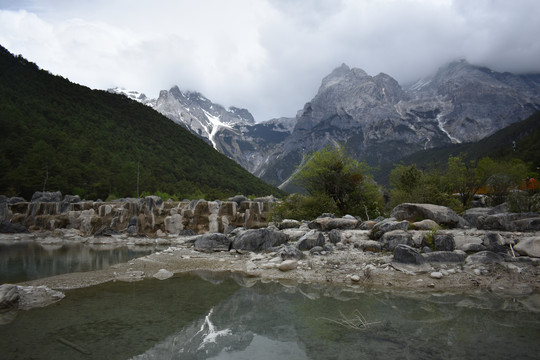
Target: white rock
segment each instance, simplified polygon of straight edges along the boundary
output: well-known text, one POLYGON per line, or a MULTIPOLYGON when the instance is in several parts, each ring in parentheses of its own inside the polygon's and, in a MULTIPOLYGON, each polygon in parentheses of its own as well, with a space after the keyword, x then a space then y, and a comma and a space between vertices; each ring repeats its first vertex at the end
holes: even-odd
POLYGON ((153 277, 159 280, 164 280, 169 278, 173 276, 175 274, 165 269, 160 269, 158 272, 153 275, 153 277))
POLYGON ((296 260, 286 260, 279 264, 278 269, 281 271, 287 271, 291 270, 296 269, 298 265, 298 261, 296 260))
POLYGON ((432 272, 430 275, 431 278, 437 279, 441 279, 443 276, 444 275, 440 272, 432 272))
POLYGON ((355 282, 359 282, 360 280, 361 279, 359 275, 352 275, 351 278, 352 281, 355 282))

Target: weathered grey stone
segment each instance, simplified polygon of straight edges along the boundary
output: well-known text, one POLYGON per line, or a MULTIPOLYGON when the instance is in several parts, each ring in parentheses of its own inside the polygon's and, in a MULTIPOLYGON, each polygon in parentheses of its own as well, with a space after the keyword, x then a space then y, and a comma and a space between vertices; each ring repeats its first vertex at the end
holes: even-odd
POLYGON ((513 247, 515 251, 522 255, 533 257, 540 258, 540 237, 531 237, 522 239, 513 247))
POLYGON ((460 263, 465 261, 466 256, 464 253, 457 251, 432 251, 434 252, 426 253, 422 254, 426 262, 431 263, 460 263))
POLYGON ((443 275, 441 272, 431 272, 430 275, 431 278, 438 279, 442 279, 443 275))
POLYGON ((43 307, 51 304, 60 300, 66 296, 62 292, 55 290, 50 289, 44 286, 18 286, 18 290, 20 297, 18 307, 21 310, 26 310, 37 307, 43 307))
POLYGON ((383 247, 383 243, 373 240, 361 240, 354 243, 354 247, 360 249, 364 251, 378 252, 382 251, 383 247))
POLYGON ((404 230, 395 230, 384 233, 380 241, 382 244, 382 248, 390 251, 394 251, 394 250, 398 244, 402 244, 410 246, 414 245, 412 238, 412 234, 404 230))
POLYGON ((489 251, 482 251, 477 253, 470 255, 466 258, 466 262, 471 264, 478 263, 486 264, 487 263, 499 263, 504 261, 504 257, 496 253, 489 251))
POLYGON ((333 244, 335 244, 341 241, 342 239, 340 230, 334 229, 330 231, 329 230, 328 235, 329 241, 333 244))
POLYGON ((309 229, 316 229, 322 231, 329 231, 333 229, 353 229, 357 227, 359 223, 358 219, 352 218, 338 218, 324 217, 320 217, 308 223, 309 229))
POLYGON ((61 202, 62 200, 62 195, 60 191, 54 192, 38 192, 40 191, 36 192, 32 195, 31 202, 61 202))
POLYGON ((94 233, 94 237, 108 236, 117 235, 121 233, 113 229, 108 226, 105 225, 101 227, 94 233))
POLYGON ((282 263, 278 265, 278 269, 281 271, 288 271, 296 269, 298 265, 298 261, 293 259, 289 259, 291 260, 284 260, 282 263))
POLYGON ((434 247, 435 251, 453 251, 455 248, 455 242, 452 234, 440 233, 433 235, 434 247))
POLYGON ((172 277, 175 274, 165 269, 160 269, 158 272, 153 275, 153 277, 159 280, 164 280, 172 277))
POLYGON ((235 202, 239 205, 243 202, 246 201, 250 201, 248 200, 250 199, 243 195, 236 195, 236 196, 229 198, 228 201, 235 202))
POLYGON ((422 264, 426 261, 424 259, 418 250, 410 246, 402 244, 398 244, 395 248, 393 257, 394 261, 402 263, 413 264, 422 264))
POLYGON ((280 230, 284 229, 299 228, 301 224, 301 222, 297 220, 291 219, 285 219, 278 223, 277 226, 280 230))
POLYGON ((418 219, 430 219, 441 225, 444 225, 450 227, 456 227, 460 222, 459 216, 451 209, 447 207, 437 205, 429 204, 405 203, 397 206, 392 210, 391 216, 399 220, 407 220, 411 222, 418 221, 418 219))
POLYGON ((284 244, 274 250, 283 260, 290 259, 300 259, 304 258, 304 254, 301 250, 294 246, 284 244))
POLYGON ((324 250, 322 246, 316 246, 312 248, 309 251, 311 255, 320 255, 324 250))
POLYGON ((474 227, 478 227, 478 218, 484 216, 484 217, 489 215, 492 210, 491 208, 472 208, 467 210, 466 210, 464 214, 462 216, 470 225, 474 227))
POLYGON ((417 229, 422 230, 436 230, 440 228, 438 224, 434 221, 430 219, 423 219, 425 220, 418 221, 411 224, 411 225, 417 229))
POLYGON ((489 232, 485 234, 485 235, 483 243, 487 250, 490 251, 498 253, 504 253, 508 250, 505 246, 505 241, 499 233, 495 232, 489 232))
POLYGON ((15 223, 11 223, 7 221, 2 221, 0 224, 0 233, 27 233, 29 232, 27 228, 24 225, 15 223))
POLYGON ((205 234, 200 236, 195 240, 194 245, 194 249, 198 251, 205 252, 223 251, 227 251, 230 249, 231 241, 226 235, 219 233, 213 233, 209 234, 205 234))
POLYGON ((17 307, 20 296, 17 286, 12 284, 2 284, 0 287, 0 310, 8 309, 17 307))
POLYGON ((486 250, 486 248, 483 244, 473 243, 469 243, 462 245, 460 250, 462 250, 466 252, 477 252, 486 250))
POLYGON ((370 238, 377 240, 381 238, 383 234, 390 231, 399 230, 407 230, 410 224, 407 220, 402 221, 398 221, 394 218, 389 218, 381 221, 374 225, 370 233, 370 238))
POLYGON ((316 246, 323 246, 325 242, 325 239, 323 234, 319 231, 315 230, 311 230, 299 239, 297 243, 297 248, 303 251, 305 250, 309 250, 316 246))
POLYGON ((261 229, 253 229, 245 231, 236 237, 233 242, 232 247, 237 250, 252 251, 260 251, 275 247, 285 243, 288 241, 288 236, 282 232, 267 228, 261 229))
POLYGON ((490 230, 515 231, 536 231, 540 230, 540 215, 536 213, 498 213, 491 215, 478 217, 477 222, 477 226, 479 229, 490 230))

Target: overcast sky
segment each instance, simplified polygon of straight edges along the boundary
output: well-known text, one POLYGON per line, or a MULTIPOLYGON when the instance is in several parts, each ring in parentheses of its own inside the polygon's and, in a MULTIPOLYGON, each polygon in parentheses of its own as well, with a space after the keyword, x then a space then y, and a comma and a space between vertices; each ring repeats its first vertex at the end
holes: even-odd
POLYGON ((251 111, 257 121, 284 116, 293 116, 316 94, 322 78, 342 63, 363 69, 371 75, 386 72, 403 84, 429 74, 445 63, 459 58, 500 71, 521 72, 540 72, 540 0, 206 0, 0 0, 0 44, 13 53, 22 55, 42 68, 92 88, 105 89, 116 86, 141 91, 150 97, 158 97, 159 91, 177 85, 180 89, 198 91, 220 105, 243 107, 251 111))

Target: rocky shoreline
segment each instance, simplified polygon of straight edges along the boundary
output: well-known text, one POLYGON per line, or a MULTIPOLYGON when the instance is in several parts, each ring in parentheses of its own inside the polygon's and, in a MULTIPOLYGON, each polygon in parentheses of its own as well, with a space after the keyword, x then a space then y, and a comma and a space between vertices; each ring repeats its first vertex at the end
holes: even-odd
MULTIPOLYGON (((0 290, 1 305, 5 308, 20 302, 31 287, 59 291, 95 285, 110 281, 136 281, 148 278, 166 279, 176 274, 201 271, 242 273, 246 284, 256 281, 275 281, 291 284, 308 282, 326 283, 359 289, 370 287, 434 291, 468 291, 485 290, 506 296, 539 296, 540 284, 540 231, 517 231, 482 229, 468 225, 464 227, 463 219, 449 209, 425 204, 405 204, 393 211, 392 218, 363 222, 353 217, 335 218, 326 213, 312 222, 287 220, 258 229, 237 228, 228 234, 210 233, 189 236, 166 234, 155 237, 135 237, 127 234, 87 237, 80 236, 73 230, 66 229, 22 235, 32 237, 39 242, 80 241, 97 246, 127 243, 135 246, 157 244, 168 247, 168 249, 102 270, 66 274, 30 281, 16 285, 3 284, 0 290), (417 221, 405 220, 413 216, 417 221)), ((512 222, 518 221, 522 227, 526 217, 506 214, 506 226, 514 226, 512 222)), ((536 217, 529 215, 527 223, 529 228, 535 224, 536 217)), ((59 300, 61 295, 50 293, 51 302, 59 300)), ((476 217, 485 223, 487 214, 476 217)), ((35 306, 43 306, 47 302, 42 302, 35 306)))

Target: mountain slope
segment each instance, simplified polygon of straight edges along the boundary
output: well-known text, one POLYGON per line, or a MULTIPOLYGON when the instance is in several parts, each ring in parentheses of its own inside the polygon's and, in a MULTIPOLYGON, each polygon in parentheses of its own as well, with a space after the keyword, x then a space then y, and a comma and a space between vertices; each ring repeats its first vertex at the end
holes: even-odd
POLYGON ((107 91, 124 95, 130 98, 153 107, 156 110, 203 139, 217 150, 234 160, 256 176, 266 164, 268 159, 280 152, 283 142, 292 131, 296 122, 295 118, 285 118, 273 119, 259 123, 255 123, 254 118, 248 110, 230 106, 227 110, 222 106, 213 102, 198 92, 182 91, 176 86, 168 90, 161 90, 158 99, 153 100, 138 92, 115 88, 107 91))
POLYGON ((205 195, 210 198, 219 198, 237 193, 263 195, 282 193, 250 174, 233 161, 214 150, 203 141, 147 106, 108 92, 92 90, 41 70, 34 64, 19 56, 14 56, 0 46, 0 193, 29 197, 37 190, 57 190, 90 198, 104 198, 111 194, 118 196, 135 196, 137 192, 137 174, 139 173, 140 191, 154 192, 160 191, 185 197, 205 195))
POLYGON ((511 124, 524 119, 540 109, 540 75, 516 75, 505 73, 497 73, 485 68, 473 66, 464 61, 457 61, 441 68, 434 76, 405 88, 401 87, 396 80, 385 74, 370 76, 360 69, 350 68, 344 64, 323 79, 317 94, 297 115, 297 123, 291 134, 284 142, 282 152, 269 160, 259 174, 261 178, 275 185, 285 185, 289 177, 306 156, 328 144, 344 144, 350 155, 373 166, 396 161, 417 151, 450 145, 454 143, 477 141, 511 124))
MULTIPOLYGON (((442 168, 446 166, 449 156, 461 156, 468 160, 478 160, 484 157, 489 157, 493 159, 501 159, 508 160, 512 158, 520 159, 527 163, 532 164, 533 168, 540 167, 540 112, 537 112, 525 120, 513 124, 477 142, 472 143, 456 144, 450 146, 425 150, 415 153, 401 159, 400 163, 404 165, 416 164, 421 169, 442 168)), ((379 183, 384 184, 388 184, 389 180, 388 175, 395 165, 391 163, 387 163, 382 165, 375 175, 379 183)))

